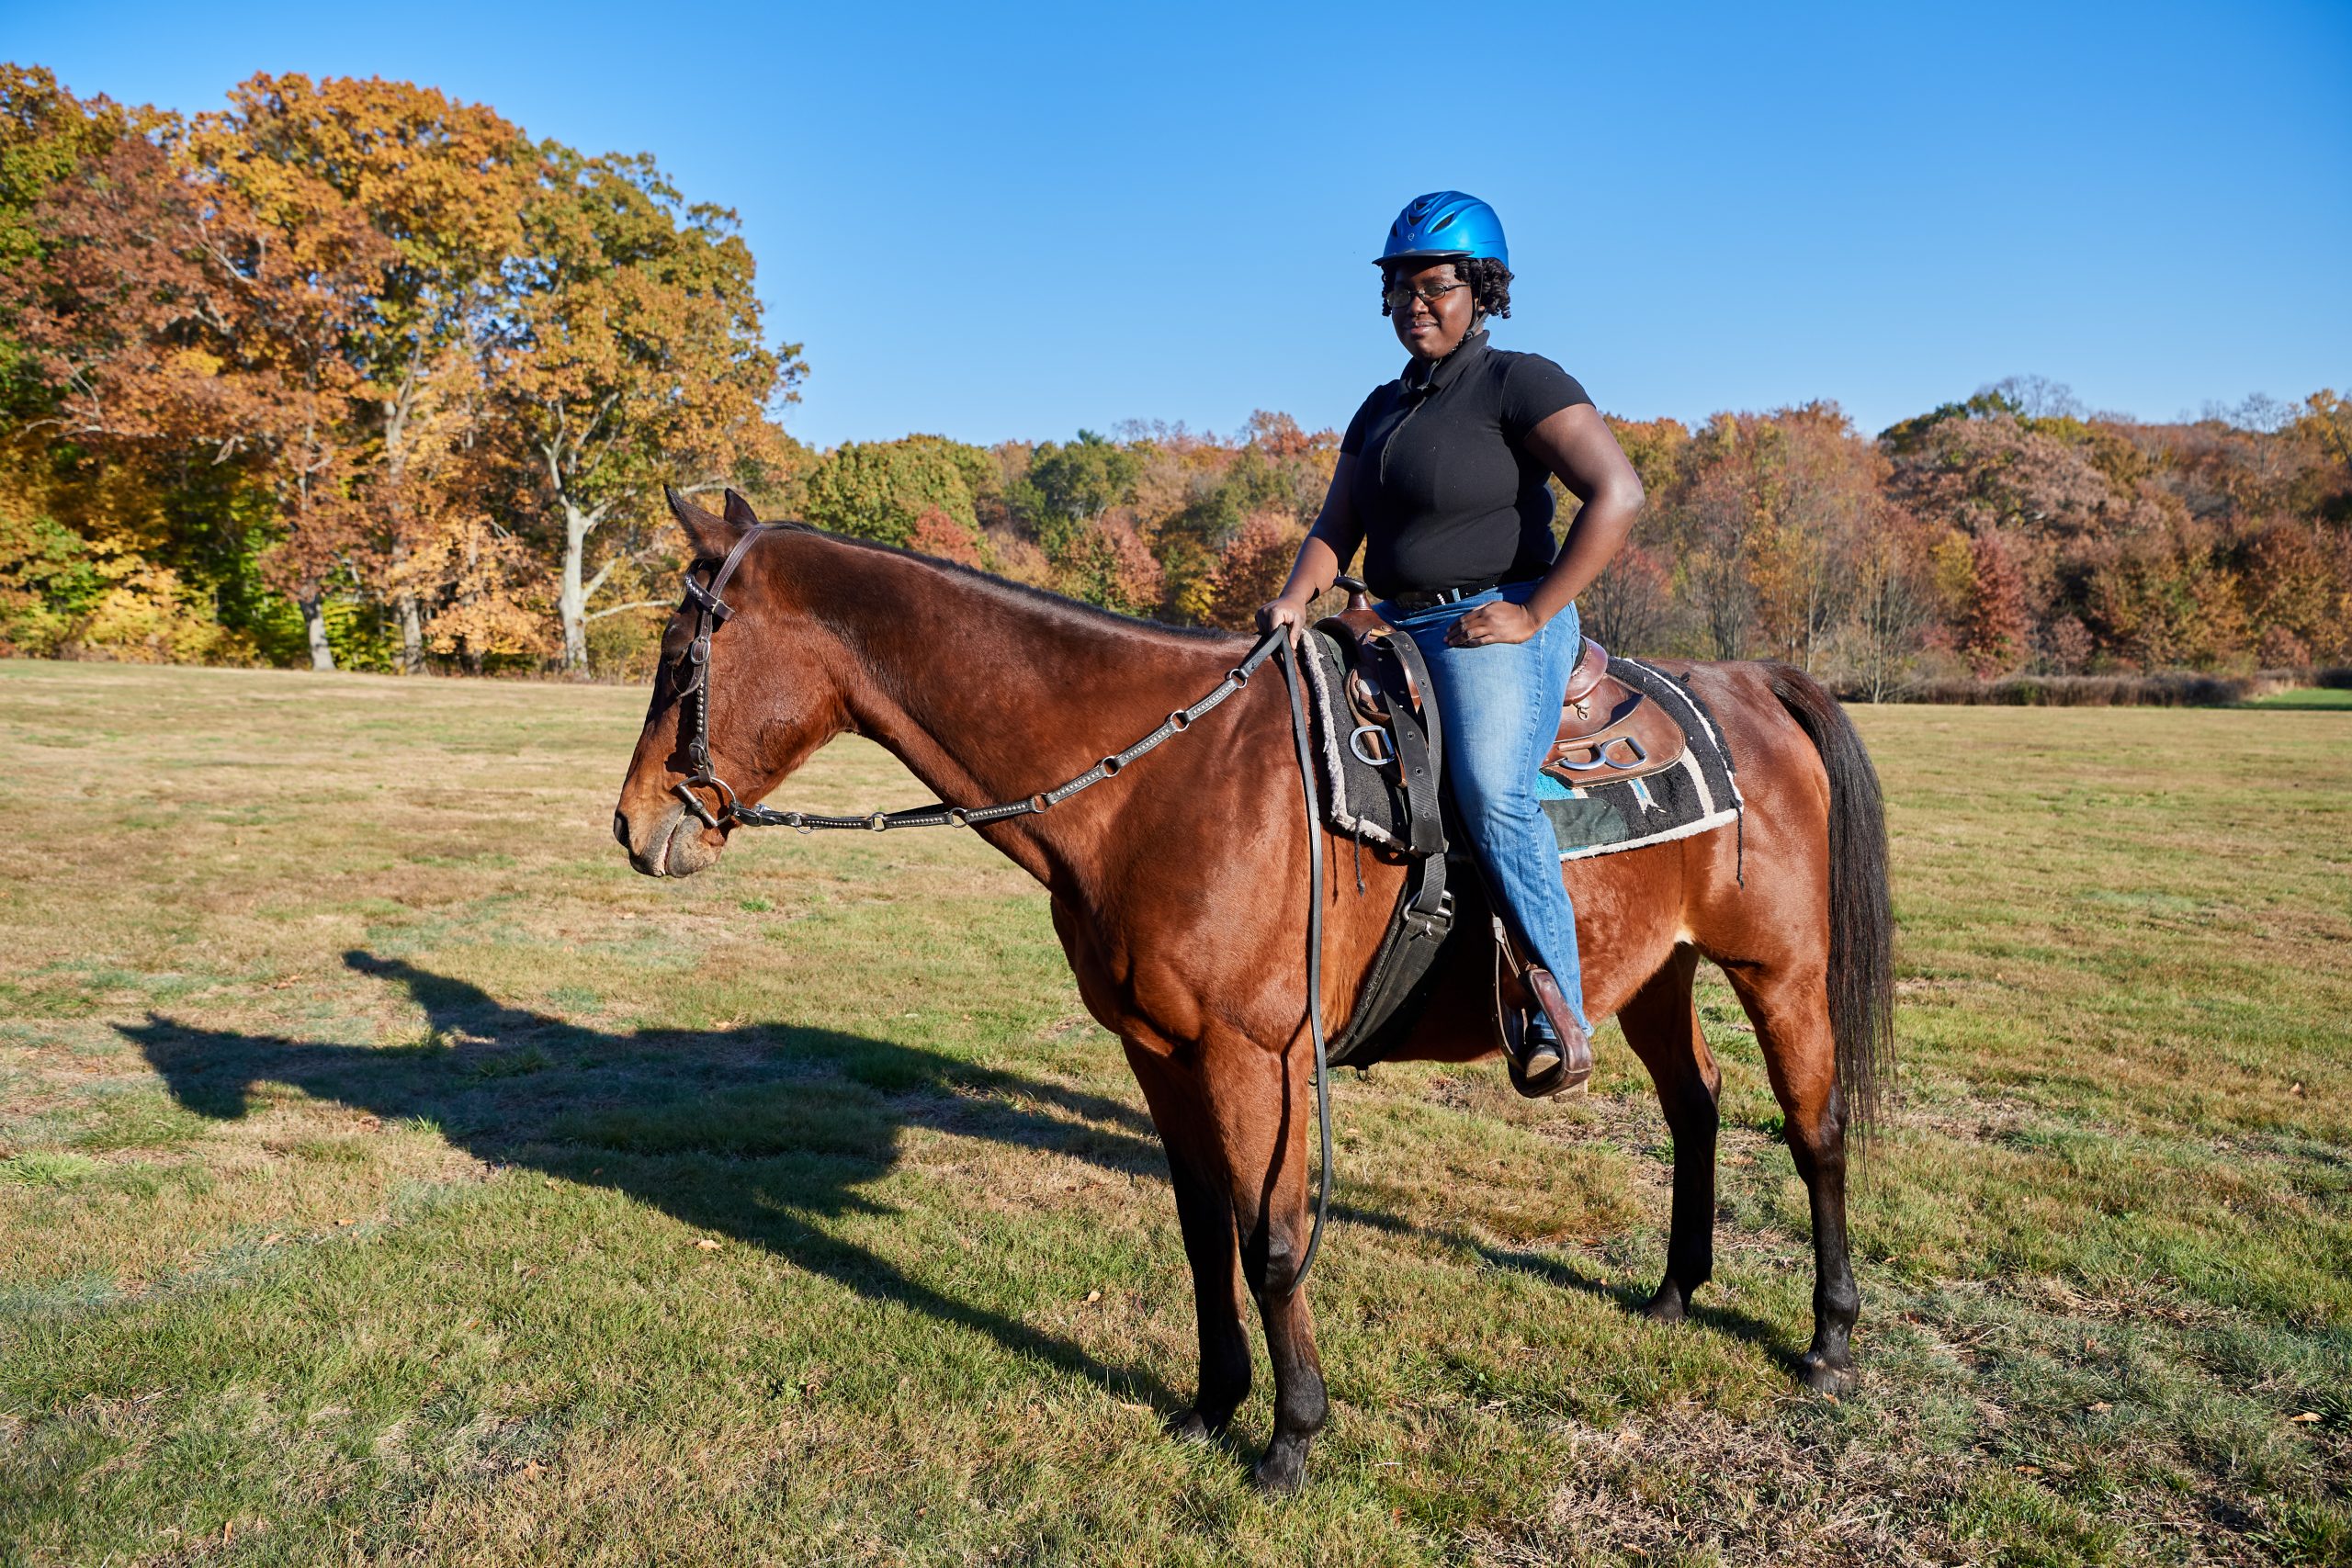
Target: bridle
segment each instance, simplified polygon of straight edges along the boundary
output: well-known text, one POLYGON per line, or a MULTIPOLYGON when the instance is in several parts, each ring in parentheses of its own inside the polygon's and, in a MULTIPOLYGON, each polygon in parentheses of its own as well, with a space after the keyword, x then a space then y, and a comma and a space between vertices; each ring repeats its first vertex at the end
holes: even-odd
POLYGON ((691 813, 710 829, 748 818, 733 790, 715 773, 709 753, 708 729, 712 636, 735 612, 720 596, 752 544, 767 530, 763 525, 747 529, 712 574, 707 585, 696 582, 690 564, 684 581, 684 599, 695 607, 696 624, 685 656, 692 671, 680 689, 680 703, 693 702, 693 724, 684 744, 691 773, 671 789, 691 813), (720 806, 716 815, 704 807, 696 792, 703 787, 717 791, 720 806))
POLYGON ((1314 1052, 1322 1168, 1313 1227, 1293 1288, 1302 1287, 1317 1250, 1329 1203, 1333 1162, 1328 1086, 1328 1048, 1320 1004, 1324 868, 1320 810, 1296 652, 1283 626, 1268 632, 1218 685, 1187 707, 1173 710, 1154 730, 1054 788, 997 805, 967 808, 944 804, 852 817, 833 817, 744 804, 713 769, 708 742, 713 636, 735 613, 721 596, 753 543, 767 534, 785 531, 787 525, 762 524, 748 527, 704 584, 695 581, 693 562, 686 572, 684 594, 697 616, 685 658, 693 671, 680 689, 680 702, 694 705, 684 749, 692 772, 671 790, 707 828, 788 826, 799 832, 933 827, 968 828, 1015 817, 1043 813, 1086 788, 1120 775, 1130 762, 1179 734, 1242 689, 1268 659, 1278 656, 1288 693, 1294 739, 1305 800, 1310 852, 1310 903, 1307 964, 1307 1010, 1314 1052), (707 788, 718 794, 718 811, 706 807, 696 791, 707 788))

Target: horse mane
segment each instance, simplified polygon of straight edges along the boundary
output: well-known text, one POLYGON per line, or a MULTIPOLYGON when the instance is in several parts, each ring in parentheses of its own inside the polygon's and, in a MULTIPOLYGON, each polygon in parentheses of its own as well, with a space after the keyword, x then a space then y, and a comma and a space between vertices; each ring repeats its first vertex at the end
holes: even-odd
POLYGON ((1078 632, 1115 630, 1128 634, 1145 632, 1189 642, 1216 642, 1241 635, 1212 626, 1179 626, 1121 614, 1034 585, 1014 581, 980 569, 910 549, 820 528, 800 520, 786 520, 762 525, 808 535, 832 544, 901 559, 924 569, 967 581, 987 595, 1017 605, 1044 611, 1049 626, 1078 632))

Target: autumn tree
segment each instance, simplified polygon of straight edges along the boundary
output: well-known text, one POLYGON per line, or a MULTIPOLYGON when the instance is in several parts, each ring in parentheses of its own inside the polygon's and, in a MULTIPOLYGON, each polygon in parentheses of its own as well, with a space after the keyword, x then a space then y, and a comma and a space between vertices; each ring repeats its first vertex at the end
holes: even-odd
POLYGON ((201 205, 198 229, 203 263, 220 278, 238 314, 229 333, 236 365, 222 379, 245 434, 268 453, 263 470, 285 531, 264 562, 272 581, 301 610, 314 670, 335 667, 323 614, 328 591, 339 574, 364 572, 374 546, 366 483, 372 442, 366 337, 398 254, 360 202, 305 163, 271 155, 274 132, 290 112, 264 85, 249 84, 232 94, 230 109, 197 118, 181 141, 181 154, 201 205))
POLYGON ((685 200, 648 155, 588 157, 551 143, 541 148, 536 186, 524 209, 524 253, 506 266, 508 335, 493 357, 493 381, 515 457, 528 468, 554 526, 555 591, 565 668, 585 669, 592 601, 619 570, 664 547, 655 507, 664 480, 688 491, 767 483, 790 455, 765 413, 775 399, 790 400, 802 369, 796 344, 772 349, 763 338, 752 258, 729 209, 685 200), (593 539, 602 558, 590 569, 593 539))
MULTIPOLYGON (((46 197, 85 164, 102 157, 127 135, 139 135, 162 124, 164 118, 151 110, 129 110, 103 97, 84 101, 61 85, 46 68, 0 64, 0 277, 13 277, 45 260, 51 247, 35 213, 46 197)), ((6 300, 0 300, 0 409, 21 417, 29 407, 45 401, 46 382, 28 362, 9 323, 6 300)))
POLYGON ((56 399, 45 423, 73 438, 122 449, 206 446, 215 466, 234 462, 275 500, 280 536, 263 559, 266 575, 300 608, 313 668, 334 668, 322 615, 327 583, 346 557, 356 523, 354 404, 359 380, 342 346, 382 256, 375 236, 346 205, 331 200, 306 211, 300 194, 270 193, 208 164, 196 135, 177 159, 143 138, 127 136, 56 187, 36 212, 45 254, 11 281, 22 341, 40 357, 56 399))
POLYGON ((1860 694, 1874 703, 1891 699, 1909 679, 1936 619, 1937 606, 1929 534, 1906 515, 1889 506, 1868 534, 1854 541, 1847 567, 1852 575, 1841 648, 1845 666, 1860 694))
POLYGON ((1957 645, 1974 674, 1984 679, 2017 670, 2026 654, 2030 623, 2025 604, 2023 578, 2002 535, 1989 531, 1966 539, 1968 570, 1956 618, 1957 645))
POLYGON ((491 110, 405 83, 259 74, 232 91, 230 114, 200 123, 198 145, 263 179, 299 213, 325 192, 364 219, 386 247, 362 309, 354 312, 345 355, 356 372, 370 440, 364 479, 401 639, 402 670, 423 666, 425 611, 438 586, 413 558, 433 543, 423 532, 428 520, 449 515, 449 500, 421 491, 415 455, 426 425, 467 419, 479 412, 480 367, 503 324, 498 290, 503 267, 522 248, 522 211, 536 165, 535 152, 518 129, 491 110))
POLYGON ((1256 611, 1281 592, 1306 536, 1306 527, 1285 512, 1269 509, 1251 513, 1220 553, 1210 581, 1212 591, 1204 617, 1210 624, 1235 630, 1251 629, 1256 611))
POLYGON ((1674 618, 1672 574, 1657 554, 1641 545, 1628 542, 1577 602, 1582 633, 1614 652, 1634 655, 1660 652, 1674 618))

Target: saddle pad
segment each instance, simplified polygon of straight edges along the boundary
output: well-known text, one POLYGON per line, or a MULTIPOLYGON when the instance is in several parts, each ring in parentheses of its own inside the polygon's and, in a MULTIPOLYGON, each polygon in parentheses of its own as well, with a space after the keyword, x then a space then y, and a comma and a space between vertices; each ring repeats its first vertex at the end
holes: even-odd
POLYGON ((1571 788, 1547 774, 1539 774, 1537 797, 1555 831, 1563 862, 1621 852, 1708 831, 1736 821, 1743 805, 1727 745, 1702 700, 1676 679, 1638 660, 1611 657, 1608 673, 1661 706, 1680 726, 1690 743, 1685 756, 1672 767, 1642 779, 1571 788))
MULTIPOLYGON (((1704 705, 1680 682, 1639 660, 1611 657, 1608 673, 1657 704, 1682 728, 1690 743, 1685 757, 1671 768, 1638 780, 1572 788, 1539 773, 1536 795, 1555 833, 1563 861, 1589 858, 1704 832, 1736 821, 1742 805, 1730 753, 1704 705)), ((1406 836, 1406 804, 1394 767, 1369 763, 1350 741, 1356 723, 1341 689, 1346 671, 1339 647, 1329 636, 1312 631, 1302 643, 1313 655, 1305 660, 1317 746, 1323 762, 1322 795, 1327 818, 1333 830, 1381 845, 1396 845, 1406 836)))
MULTIPOLYGON (((1407 800, 1395 766, 1372 764, 1351 742, 1356 722, 1343 692, 1347 665, 1336 639, 1317 628, 1307 633, 1301 645, 1313 655, 1300 661, 1308 678, 1312 727, 1323 763, 1322 797, 1327 820, 1334 830, 1378 845, 1399 846, 1408 835, 1407 800)), ((1366 737, 1366 750, 1377 743, 1366 737)))

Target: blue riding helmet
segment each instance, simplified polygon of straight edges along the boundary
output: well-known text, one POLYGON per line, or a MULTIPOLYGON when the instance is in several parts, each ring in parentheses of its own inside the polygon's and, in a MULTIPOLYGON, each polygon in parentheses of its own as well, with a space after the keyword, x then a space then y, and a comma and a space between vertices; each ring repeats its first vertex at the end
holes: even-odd
POLYGON ((1374 264, 1385 267, 1395 263, 1423 263, 1476 257, 1492 259, 1509 267, 1507 245, 1499 218, 1487 203, 1461 192, 1447 190, 1420 195, 1408 204, 1391 226, 1384 251, 1374 264))

